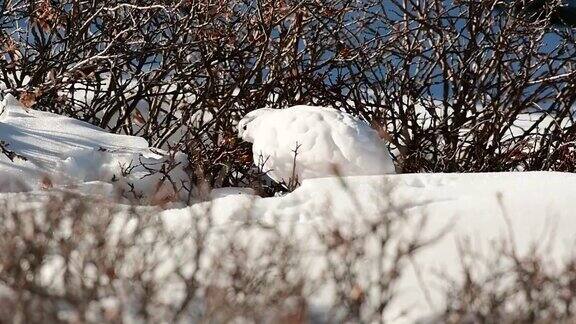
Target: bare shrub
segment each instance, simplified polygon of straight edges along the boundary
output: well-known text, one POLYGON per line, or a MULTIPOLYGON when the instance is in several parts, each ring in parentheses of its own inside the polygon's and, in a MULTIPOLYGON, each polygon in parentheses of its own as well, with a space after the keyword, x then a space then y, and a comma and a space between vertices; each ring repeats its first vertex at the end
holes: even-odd
POLYGON ((508 250, 498 250, 495 254, 485 258, 481 258, 474 251, 468 250, 463 253, 462 273, 465 279, 461 282, 453 282, 451 288, 446 295, 448 304, 441 322, 456 323, 570 323, 576 319, 575 314, 574 297, 576 293, 576 271, 574 257, 557 267, 553 267, 547 257, 534 251, 522 256, 515 255, 508 250), (483 269, 486 274, 479 274, 479 269, 483 269))
POLYGON ((556 239, 553 232, 548 232, 547 239, 538 241, 521 253, 512 236, 503 238, 492 244, 492 250, 488 253, 482 253, 473 247, 470 240, 461 241, 459 247, 461 261, 460 266, 461 278, 447 278, 449 284, 446 290, 446 307, 440 321, 450 323, 573 323, 576 319, 576 260, 573 249, 568 248, 563 260, 559 262, 552 257, 554 251, 553 247, 556 239))
POLYGON ((24 323, 50 322, 162 322, 224 322, 239 320, 247 322, 368 321, 380 322, 387 318, 396 297, 396 286, 409 259, 436 240, 442 233, 424 235, 425 219, 406 215, 402 206, 391 206, 374 215, 359 215, 352 224, 348 216, 322 215, 322 221, 289 219, 265 220, 255 214, 251 206, 240 208, 223 224, 210 202, 162 215, 160 209, 126 206, 52 190, 49 196, 15 194, 3 201, 0 216, 3 225, 0 229, 0 309, 10 312, 0 311, 0 321, 24 323))
POLYGON ((143 311, 138 315, 148 318, 146 303, 154 300, 138 299, 139 295, 151 296, 160 289, 149 274, 155 267, 146 253, 135 255, 134 250, 145 242, 143 236, 148 235, 147 240, 154 240, 163 234, 150 232, 154 227, 154 222, 144 215, 134 215, 142 218, 138 221, 130 217, 123 217, 121 210, 103 201, 94 201, 74 195, 56 193, 38 202, 33 196, 13 195, 12 201, 4 200, 0 217, 4 225, 1 230, 0 247, 0 282, 3 290, 2 307, 12 310, 2 314, 2 321, 26 323, 55 322, 120 321, 123 313, 143 311), (118 282, 127 277, 136 279, 131 281, 118 282), (125 295, 126 288, 131 295, 125 295))

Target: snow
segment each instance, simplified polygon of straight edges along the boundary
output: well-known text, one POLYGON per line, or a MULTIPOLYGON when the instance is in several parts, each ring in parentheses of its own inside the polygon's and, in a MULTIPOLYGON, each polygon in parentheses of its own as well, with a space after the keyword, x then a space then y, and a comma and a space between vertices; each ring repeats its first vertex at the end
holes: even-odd
MULTIPOLYGON (((440 239, 417 254, 405 268, 402 278, 397 287, 398 297, 392 304, 387 320, 395 319, 395 323, 410 323, 442 311, 442 287, 445 283, 439 273, 458 279, 460 259, 458 242, 469 238, 480 251, 492 251, 494 243, 512 234, 518 253, 525 253, 553 228, 556 248, 550 255, 558 264, 571 253, 576 242, 576 217, 573 213, 576 203, 573 198, 576 188, 576 175, 546 172, 524 173, 428 174, 365 176, 307 179, 293 192, 282 197, 262 198, 240 195, 227 197, 183 209, 165 211, 162 216, 169 230, 181 231, 184 224, 190 224, 190 217, 210 209, 217 235, 211 244, 215 256, 221 255, 217 248, 249 218, 274 227, 298 243, 303 261, 301 267, 311 281, 327 271, 327 252, 317 253, 325 247, 319 234, 328 232, 334 227, 350 231, 344 235, 357 234, 366 240, 365 255, 357 261, 362 265, 356 274, 366 287, 375 279, 375 264, 381 260, 379 248, 370 241, 369 225, 388 217, 401 217, 407 221, 400 227, 392 241, 397 245, 416 236, 425 239, 447 232, 440 239), (422 231, 418 231, 422 216, 427 221, 422 231), (396 318, 406 311, 408 315, 401 320, 396 318)), ((314 307, 324 310, 330 306, 334 295, 333 286, 326 282, 312 297, 314 307)), ((267 245, 268 231, 255 229, 244 234, 256 257, 257 251, 267 245)))
MULTIPOLYGON (((109 133, 97 127, 81 121, 49 113, 26 109, 12 95, 7 94, 0 105, 3 110, 0 122, 0 140, 8 144, 7 149, 18 153, 22 158, 15 158, 13 162, 4 155, 0 155, 0 168, 1 180, 0 191, 22 191, 35 190, 48 186, 67 186, 94 187, 95 182, 116 183, 120 190, 129 190, 131 184, 135 184, 135 192, 151 197, 158 194, 173 194, 172 190, 165 183, 157 187, 160 175, 151 175, 147 168, 156 169, 166 160, 161 151, 153 151, 149 149, 148 144, 143 138, 109 133)), ((186 180, 186 176, 182 169, 185 165, 185 157, 179 156, 181 167, 174 170, 176 179, 186 180)), ((103 191, 110 193, 109 187, 103 191)))
MULTIPOLYGON (((261 110, 247 116, 239 126, 241 136, 254 142, 254 151, 273 157, 265 166, 272 169, 271 176, 278 181, 291 176, 293 156, 291 151, 296 142, 302 145, 298 154, 300 187, 285 196, 261 198, 248 188, 221 188, 210 191, 210 201, 197 203, 190 206, 163 210, 140 206, 133 208, 158 214, 164 231, 187 239, 178 246, 160 241, 156 252, 146 255, 159 261, 154 276, 174 279, 164 292, 167 301, 176 298, 185 283, 173 273, 176 266, 192 258, 190 252, 196 244, 193 225, 200 215, 209 215, 207 253, 200 261, 201 273, 210 273, 230 244, 246 247, 245 263, 249 265, 266 263, 261 252, 279 238, 288 239, 296 245, 300 259, 293 270, 304 274, 308 282, 322 285, 309 287, 312 310, 321 314, 335 303, 337 284, 327 276, 329 259, 337 253, 327 248, 326 235, 338 230, 343 238, 355 238, 354 245, 362 251, 353 270, 369 301, 378 299, 373 283, 382 278, 378 265, 388 262, 382 255, 388 255, 407 242, 438 238, 405 262, 401 278, 395 288, 397 295, 384 319, 400 323, 428 319, 442 311, 444 282, 439 273, 460 278, 459 242, 467 239, 481 251, 492 251, 496 242, 503 239, 512 240, 519 253, 525 253, 550 232, 555 244, 548 254, 557 264, 574 253, 576 220, 576 174, 548 172, 457 174, 386 174, 394 171, 383 141, 365 124, 341 112, 311 107, 297 107, 281 111, 261 110), (394 236, 385 248, 380 247, 374 225, 392 220, 394 236), (331 177, 335 165, 343 177, 331 177)), ((24 109, 15 98, 8 96, 0 107, 0 139, 8 144, 8 148, 26 159, 0 156, 0 199, 27 209, 41 208, 48 195, 67 190, 94 197, 114 198, 132 187, 145 198, 138 203, 144 204, 164 199, 185 191, 162 182, 159 175, 153 172, 169 161, 180 163, 170 174, 181 183, 187 182, 186 155, 170 157, 163 152, 150 149, 146 141, 138 137, 111 134, 84 122, 48 113, 24 109), (124 172, 127 166, 133 166, 131 172, 124 172)), ((139 220, 129 218, 124 200, 120 199, 116 221, 110 233, 110 243, 127 238, 139 220)), ((45 278, 59 277, 63 259, 55 256, 44 263, 42 273, 45 278)), ((116 301, 108 298, 105 306, 115 312, 116 301)), ((134 247, 134 260, 140 255, 134 247)))
POLYGON ((221 188, 216 188, 211 190, 210 195, 210 199, 213 200, 221 198, 223 198, 231 196, 255 196, 255 192, 252 188, 248 188, 228 187, 225 187, 221 188))
POLYGON ((311 106, 296 106, 279 110, 264 108, 249 112, 239 123, 238 128, 240 136, 245 140, 253 143, 254 161, 275 181, 288 183, 293 178, 299 181, 311 178, 331 176, 370 175, 394 173, 394 166, 385 142, 379 138, 377 132, 358 119, 346 113, 334 109, 311 106))

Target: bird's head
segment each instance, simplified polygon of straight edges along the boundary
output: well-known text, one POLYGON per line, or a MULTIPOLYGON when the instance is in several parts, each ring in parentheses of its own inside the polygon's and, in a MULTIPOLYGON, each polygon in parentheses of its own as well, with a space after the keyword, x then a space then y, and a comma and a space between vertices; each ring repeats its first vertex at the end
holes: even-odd
POLYGON ((243 117, 239 122, 237 127, 238 129, 238 136, 245 141, 249 142, 253 142, 254 139, 253 134, 255 129, 258 125, 260 121, 259 118, 269 112, 274 111, 273 109, 267 108, 262 108, 250 112, 243 117))

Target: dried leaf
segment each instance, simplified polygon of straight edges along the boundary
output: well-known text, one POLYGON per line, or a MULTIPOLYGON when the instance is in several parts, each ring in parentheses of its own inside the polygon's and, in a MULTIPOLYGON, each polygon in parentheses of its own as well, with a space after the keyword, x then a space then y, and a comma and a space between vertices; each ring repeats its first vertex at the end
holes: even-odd
POLYGON ((36 100, 38 96, 38 92, 36 91, 32 91, 34 92, 25 92, 21 94, 20 93, 20 98, 19 100, 22 105, 26 108, 30 108, 37 102, 36 100))
POLYGON ((132 118, 133 116, 134 121, 140 124, 145 124, 146 122, 145 118, 143 116, 139 110, 137 109, 136 108, 132 114, 132 118))
POLYGON ((44 176, 41 180, 41 189, 46 190, 53 188, 53 183, 51 179, 47 176, 44 176))

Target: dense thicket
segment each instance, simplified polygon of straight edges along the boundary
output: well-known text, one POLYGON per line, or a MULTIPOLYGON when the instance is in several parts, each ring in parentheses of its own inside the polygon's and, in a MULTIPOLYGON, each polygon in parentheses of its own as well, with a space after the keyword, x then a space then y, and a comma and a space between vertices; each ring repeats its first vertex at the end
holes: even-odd
POLYGON ((143 136, 153 146, 189 154, 195 177, 207 178, 213 187, 249 182, 251 159, 249 147, 235 138, 235 123, 245 112, 266 106, 281 108, 297 103, 337 106, 370 122, 390 142, 400 172, 440 171, 576 170, 576 132, 571 111, 576 99, 574 30, 551 23, 554 5, 532 19, 502 13, 498 8, 522 6, 523 2, 418 0, 368 1, 337 0, 317 1, 263 0, 161 1, 74 0, 6 0, 1 3, 1 34, 0 84, 32 108, 56 112, 85 120, 114 132, 143 136), (529 111, 533 116, 531 122, 525 120, 529 111))

